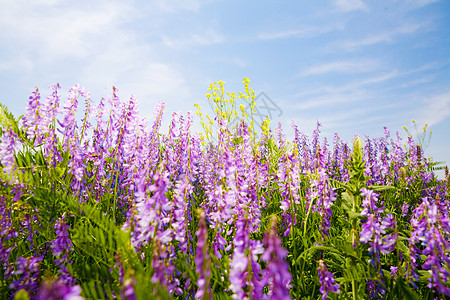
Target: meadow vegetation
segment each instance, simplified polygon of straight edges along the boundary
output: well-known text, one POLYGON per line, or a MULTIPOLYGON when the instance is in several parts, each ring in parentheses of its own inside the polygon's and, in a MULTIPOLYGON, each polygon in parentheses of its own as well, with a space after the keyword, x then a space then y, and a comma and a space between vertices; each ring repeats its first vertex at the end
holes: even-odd
POLYGON ((320 137, 321 124, 308 136, 292 124, 294 138, 288 142, 280 125, 272 128, 268 119, 258 128, 253 119, 255 96, 248 79, 243 79, 244 91, 237 94, 225 92, 223 81, 211 84, 206 96, 215 109, 214 115, 208 116, 196 105, 204 132, 194 132, 192 128, 194 116, 172 113, 168 133, 161 133, 164 103, 156 104, 151 124, 140 117, 135 97, 123 102, 114 88, 111 96, 96 102, 78 85, 74 86, 63 99, 59 85, 51 86, 51 94, 43 99, 38 88, 31 94, 24 115, 17 118, 1 105, 0 153, 0 298, 6 299, 226 299, 444 299, 450 296, 450 244, 449 197, 450 179, 447 168, 444 180, 438 179, 433 172, 437 166, 424 156, 422 147, 411 137, 405 139, 385 128, 383 137, 375 138, 361 136, 347 143, 336 134, 332 140, 320 137))

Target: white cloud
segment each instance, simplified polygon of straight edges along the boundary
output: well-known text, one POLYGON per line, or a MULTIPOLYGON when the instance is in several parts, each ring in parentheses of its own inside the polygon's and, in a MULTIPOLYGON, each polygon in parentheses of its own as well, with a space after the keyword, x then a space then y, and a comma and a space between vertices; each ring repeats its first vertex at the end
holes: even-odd
POLYGON ((372 84, 374 84, 386 81, 399 76, 400 75, 398 71, 394 70, 393 71, 377 76, 355 81, 343 87, 343 90, 349 90, 360 87, 372 84))
POLYGON ((379 90, 381 92, 385 92, 394 90, 399 89, 404 89, 409 88, 407 89, 414 87, 418 85, 423 85, 421 84, 432 82, 434 78, 434 76, 426 75, 428 76, 423 76, 417 79, 408 81, 409 80, 405 80, 405 83, 400 84, 393 86, 392 86, 379 90))
POLYGON ((395 38, 402 35, 411 34, 425 27, 426 25, 424 22, 419 24, 406 24, 396 28, 390 31, 381 33, 374 35, 369 36, 362 39, 356 40, 350 40, 344 41, 333 45, 329 48, 335 50, 333 49, 339 48, 346 51, 353 51, 363 47, 369 46, 377 44, 384 43, 395 42, 395 38))
POLYGON ((82 58, 88 56, 98 41, 116 29, 132 11, 132 7, 121 2, 100 1, 93 4, 87 1, 81 5, 71 4, 55 1, 41 1, 37 2, 21 1, 12 1, 0 6, 0 36, 8 40, 13 48, 20 48, 28 52, 38 59, 42 60, 63 58, 68 56, 82 58), (91 9, 86 9, 85 5, 91 9))
POLYGON ((282 30, 276 31, 262 32, 258 34, 258 38, 262 40, 266 40, 281 39, 294 37, 297 38, 309 38, 319 36, 337 29, 341 29, 344 27, 340 24, 332 26, 318 26, 320 27, 312 26, 306 26, 302 28, 298 29, 292 29, 282 30))
POLYGON ((189 96, 189 89, 186 84, 184 74, 175 66, 155 58, 156 54, 152 48, 145 44, 140 44, 133 40, 119 34, 115 40, 112 40, 104 45, 104 51, 95 54, 86 66, 85 65, 82 69, 80 78, 84 79, 84 84, 87 88, 91 87, 101 87, 109 92, 112 85, 118 87, 122 95, 129 97, 131 93, 134 93, 142 104, 147 103, 148 108, 153 109, 153 104, 160 100, 167 102, 171 101, 181 107, 189 96))
POLYGON ((430 127, 439 123, 447 119, 450 115, 450 91, 442 94, 423 100, 423 106, 419 112, 420 116, 418 124, 428 123, 430 127))
MULTIPOLYGON (((150 101, 148 108, 153 110, 153 103, 159 100, 172 101, 174 110, 182 108, 190 94, 185 79, 185 74, 175 65, 161 59, 158 50, 153 48, 152 41, 146 40, 137 31, 125 26, 137 11, 128 1, 92 1, 66 2, 54 0, 44 0, 30 2, 21 0, 0 4, 0 37, 9 41, 12 49, 21 49, 20 53, 0 51, 0 70, 8 72, 16 70, 36 80, 35 84, 40 84, 55 80, 70 85, 77 83, 76 80, 94 95, 100 97, 110 94, 112 85, 116 86, 127 99, 133 93, 139 97, 141 103, 150 101)), ((205 44, 210 36, 193 36, 191 43, 205 44)))
POLYGON ((365 3, 361 0, 335 0, 335 5, 342 11, 347 12, 357 10, 361 10, 368 11, 368 8, 365 3))
POLYGON ((379 64, 377 62, 369 60, 361 60, 357 61, 338 61, 312 66, 301 72, 301 75, 317 75, 329 73, 355 73, 370 72, 375 70, 379 68, 379 64))
POLYGON ((207 62, 216 63, 222 63, 235 66, 239 68, 243 68, 248 66, 248 64, 247 60, 240 58, 242 57, 230 56, 214 56, 216 57, 206 59, 205 61, 207 62))
POLYGON ((153 2, 162 10, 162 11, 172 13, 183 10, 196 12, 197 11, 201 8, 202 4, 207 2, 209 1, 195 0, 157 0, 153 2))
POLYGON ((431 4, 439 1, 441 0, 407 0, 406 3, 407 4, 412 8, 419 8, 430 5, 431 4))
POLYGON ((22 53, 17 53, 16 56, 17 57, 5 59, 0 59, 0 70, 3 71, 14 73, 29 73, 33 70, 34 66, 34 64, 32 60, 28 57, 22 53))
POLYGON ((337 105, 341 105, 346 103, 355 102, 365 98, 369 95, 365 92, 361 91, 356 91, 351 93, 342 93, 328 94, 303 101, 295 105, 294 107, 299 110, 306 110, 313 109, 319 107, 325 107, 329 108, 330 106, 337 105))
POLYGON ((391 42, 392 40, 392 34, 390 33, 387 33, 383 34, 367 37, 360 40, 348 41, 347 41, 342 44, 342 48, 349 51, 355 50, 358 48, 386 42, 391 42))
MULTIPOLYGON (((329 85, 323 84, 305 89, 293 96, 295 99, 304 99, 307 101, 299 104, 303 109, 313 108, 321 105, 325 105, 335 103, 342 103, 356 101, 365 98, 374 97, 376 94, 388 92, 392 90, 404 88, 410 88, 416 85, 422 84, 433 80, 433 78, 423 72, 438 68, 444 67, 446 63, 439 63, 433 62, 417 68, 400 72, 396 70, 380 73, 374 76, 357 79, 341 85, 329 85), (401 84, 396 83, 392 85, 388 81, 405 76, 408 79, 403 79, 401 84), (370 87, 371 85, 384 83, 383 88, 373 91, 370 87), (424 74, 420 78, 408 80, 409 76, 417 73, 424 74)), ((333 69, 333 65, 327 67, 324 64, 323 71, 333 69)), ((320 65, 316 69, 320 71, 320 65)))
MULTIPOLYGON (((355 80, 343 85, 336 86, 326 85, 322 85, 318 87, 314 87, 303 91, 293 96, 296 98, 303 98, 309 95, 315 95, 319 94, 324 95, 329 98, 337 96, 338 97, 342 97, 339 95, 343 95, 343 101, 348 94, 357 95, 357 92, 362 88, 372 84, 376 84, 395 78, 404 74, 394 70, 393 71, 366 78, 355 80)), ((318 105, 310 105, 313 107, 318 105)), ((348 101, 351 101, 350 97, 348 101)), ((312 103, 315 101, 317 100, 313 100, 312 103)))
POLYGON ((166 47, 181 49, 188 47, 202 46, 206 46, 214 44, 224 43, 226 41, 225 37, 211 28, 206 31, 199 34, 192 34, 188 37, 178 39, 172 38, 162 35, 163 43, 166 47))

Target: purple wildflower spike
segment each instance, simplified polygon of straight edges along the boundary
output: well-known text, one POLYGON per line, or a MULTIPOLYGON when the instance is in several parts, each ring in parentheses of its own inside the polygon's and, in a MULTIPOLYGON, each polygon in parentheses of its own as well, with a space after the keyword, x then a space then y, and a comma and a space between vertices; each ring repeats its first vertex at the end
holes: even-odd
POLYGON ((57 299, 66 300, 80 300, 85 299, 80 296, 81 290, 80 286, 76 285, 77 286, 68 286, 60 281, 56 280, 51 280, 49 281, 45 281, 42 285, 37 295, 37 300, 59 300, 57 299))
POLYGON ((265 251, 261 256, 261 260, 267 263, 266 272, 262 280, 264 284, 269 284, 269 293, 263 298, 268 299, 290 299, 289 289, 290 290, 291 275, 289 271, 289 266, 285 259, 288 253, 281 245, 282 241, 277 235, 276 222, 276 217, 272 216, 270 229, 265 233, 264 241, 265 251))
POLYGON ((250 234, 249 221, 247 217, 240 216, 236 223, 236 235, 234 239, 235 249, 234 247, 233 259, 230 264, 230 270, 229 279, 231 284, 230 289, 233 293, 233 299, 261 299, 263 296, 263 285, 261 279, 262 272, 258 260, 258 255, 262 254, 264 250, 262 244, 258 241, 250 240, 250 234))
POLYGON ((321 285, 320 290, 322 294, 322 298, 323 300, 327 299, 328 295, 328 292, 338 293, 339 295, 340 291, 339 288, 339 284, 335 283, 335 279, 333 274, 332 273, 328 271, 327 267, 323 260, 318 260, 319 268, 318 266, 319 281, 321 285))
POLYGON ((34 91, 29 98, 31 100, 27 104, 25 111, 25 114, 23 120, 23 125, 29 138, 32 139, 36 137, 35 145, 38 145, 40 141, 39 134, 39 128, 38 126, 41 119, 40 112, 39 113, 40 107, 40 101, 39 103, 40 97, 39 89, 37 86, 34 91))
MULTIPOLYGON (((153 252, 152 267, 154 271, 151 281, 158 286, 166 288, 167 291, 170 295, 175 293, 179 295, 183 292, 179 287, 180 281, 173 276, 175 268, 171 263, 168 251, 167 250, 167 246, 162 245, 162 241, 160 239, 156 238, 153 245, 153 252)), ((154 290, 154 295, 156 295, 158 291, 156 287, 154 290)))
POLYGON ((172 226, 174 230, 174 239, 180 243, 178 245, 183 252, 187 252, 187 248, 188 242, 186 236, 187 227, 186 212, 187 214, 186 200, 189 196, 191 192, 192 188, 186 176, 177 183, 176 188, 174 192, 174 210, 173 214, 174 220, 172 226))
POLYGON ((59 113, 60 97, 58 91, 60 88, 59 83, 49 87, 53 91, 51 95, 47 96, 43 106, 42 107, 42 112, 40 121, 38 125, 38 131, 41 136, 38 140, 42 141, 43 149, 48 161, 54 166, 56 166, 56 163, 62 161, 62 158, 57 148, 57 139, 56 130, 57 114, 59 113))
POLYGON ((161 170, 158 170, 153 176, 154 183, 151 186, 148 181, 137 178, 134 207, 136 214, 130 214, 129 218, 122 228, 125 229, 133 228, 131 235, 131 240, 133 245, 137 250, 151 242, 154 237, 155 229, 165 226, 171 221, 169 214, 172 211, 173 205, 167 198, 165 194, 167 192, 169 182, 167 178, 161 174, 161 170))
POLYGON ((367 287, 370 291, 370 296, 373 297, 380 295, 384 295, 386 293, 383 282, 383 275, 380 263, 380 254, 389 254, 394 250, 397 240, 397 233, 386 234, 387 230, 396 228, 396 223, 391 213, 383 217, 384 209, 379 202, 377 193, 376 193, 363 187, 361 193, 364 197, 362 204, 364 208, 360 215, 367 216, 367 221, 362 225, 362 229, 360 233, 360 242, 371 245, 368 250, 372 258, 369 262, 381 276, 380 282, 371 279, 367 287))
POLYGON ((30 257, 28 258, 18 257, 15 263, 16 267, 12 273, 13 277, 19 275, 18 279, 13 280, 9 287, 11 289, 16 291, 13 295, 19 290, 23 289, 29 293, 33 293, 37 291, 38 287, 39 273, 40 269, 39 262, 42 261, 42 257, 30 257))
POLYGON ((450 289, 448 285, 450 278, 448 270, 450 266, 450 258, 449 254, 450 244, 447 237, 450 233, 450 223, 447 216, 439 210, 437 205, 425 197, 420 205, 413 212, 413 216, 411 220, 412 228, 412 233, 409 241, 411 252, 411 259, 408 277, 409 276, 417 280, 418 276, 415 270, 419 255, 423 254, 426 258, 422 268, 429 271, 431 275, 429 282, 428 287, 437 290, 437 292, 450 296, 450 289), (421 252, 416 245, 419 241, 425 247, 421 252))
POLYGON ((205 218, 205 214, 202 210, 199 214, 199 227, 196 233, 198 240, 196 250, 196 255, 194 260, 196 268, 196 271, 199 276, 197 282, 198 289, 195 295, 196 299, 212 299, 211 291, 209 283, 210 279, 210 260, 207 239, 208 235, 206 223, 205 218))
POLYGON ((73 263, 68 260, 68 252, 73 251, 73 246, 67 231, 70 227, 64 222, 65 218, 65 212, 61 218, 57 220, 55 226, 55 230, 57 237, 51 244, 51 248, 54 256, 59 257, 55 261, 60 268, 58 272, 60 275, 59 281, 70 286, 74 286, 76 279, 72 277, 66 265, 73 263))
POLYGON ((7 129, 4 133, 1 139, 0 148, 0 162, 3 166, 2 170, 14 183, 15 179, 13 172, 15 168, 15 148, 18 143, 17 136, 11 129, 7 129))
POLYGON ((120 297, 125 300, 137 300, 137 297, 135 293, 135 287, 136 283, 134 278, 128 278, 123 284, 123 285, 120 292, 120 297))

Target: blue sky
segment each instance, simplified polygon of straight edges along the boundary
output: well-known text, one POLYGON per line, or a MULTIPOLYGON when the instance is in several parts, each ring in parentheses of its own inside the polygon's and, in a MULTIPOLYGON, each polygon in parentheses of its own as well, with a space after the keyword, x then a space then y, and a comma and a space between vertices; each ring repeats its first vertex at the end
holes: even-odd
POLYGON ((412 127, 412 118, 421 127, 426 121, 434 134, 426 153, 436 161, 450 160, 450 1, 416 0, 365 1, 361 0, 297 1, 206 1, 194 0, 119 1, 0 0, 0 102, 8 106, 17 114, 23 113, 29 95, 37 84, 44 95, 49 94, 48 86, 60 82, 64 93, 77 82, 90 91, 95 101, 110 94, 113 85, 119 89, 121 97, 127 98, 134 93, 139 100, 141 114, 151 120, 153 107, 160 99, 166 103, 166 121, 172 112, 194 110, 194 102, 207 107, 206 93, 210 82, 225 80, 227 90, 237 92, 243 90, 242 77, 248 77, 256 93, 264 92, 281 110, 282 114, 273 118, 274 123, 281 122, 289 137, 291 119, 309 136, 320 119, 324 136, 331 137, 335 131, 346 140, 351 140, 356 133, 377 137, 382 135, 384 126, 403 133, 402 126, 412 127))

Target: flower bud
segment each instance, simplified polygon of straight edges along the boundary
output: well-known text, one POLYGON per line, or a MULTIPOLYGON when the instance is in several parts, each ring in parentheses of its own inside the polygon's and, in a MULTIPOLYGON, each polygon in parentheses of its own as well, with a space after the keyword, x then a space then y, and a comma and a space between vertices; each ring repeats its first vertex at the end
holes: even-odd
POLYGON ((406 177, 406 169, 403 167, 402 166, 399 170, 399 176, 401 180, 401 181, 405 181, 406 177))
POLYGON ((353 144, 353 152, 356 154, 361 153, 363 147, 363 143, 360 137, 358 136, 354 139, 353 144))

